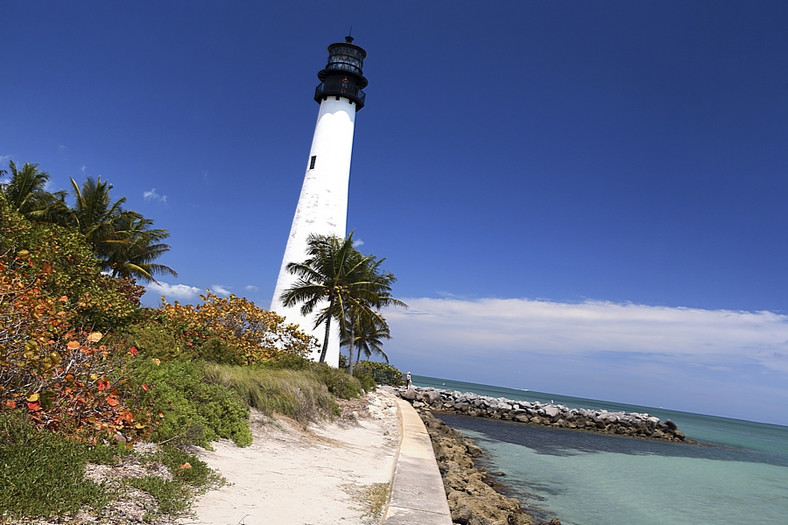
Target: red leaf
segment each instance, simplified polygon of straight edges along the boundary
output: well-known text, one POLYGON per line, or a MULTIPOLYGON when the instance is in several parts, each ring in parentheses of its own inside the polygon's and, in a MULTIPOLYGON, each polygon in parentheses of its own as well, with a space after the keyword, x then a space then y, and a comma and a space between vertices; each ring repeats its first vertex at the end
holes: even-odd
POLYGON ((132 346, 129 350, 129 351, 132 355, 136 357, 138 354, 138 350, 135 348, 137 347, 132 346))
POLYGON ((33 402, 29 402, 27 403, 27 407, 29 411, 34 412, 38 411, 41 409, 41 405, 40 401, 37 401, 33 402))
POLYGON ((142 384, 142 388, 146 391, 149 391, 149 387, 145 384, 142 384))

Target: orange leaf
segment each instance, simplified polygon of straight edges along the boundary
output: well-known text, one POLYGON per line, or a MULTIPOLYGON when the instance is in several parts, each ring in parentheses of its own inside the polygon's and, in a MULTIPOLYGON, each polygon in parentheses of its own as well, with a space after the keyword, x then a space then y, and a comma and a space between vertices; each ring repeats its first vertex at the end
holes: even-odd
POLYGON ((64 295, 57 300, 60 302, 66 302, 68 301, 68 297, 64 295))
POLYGON ((16 402, 13 400, 12 400, 9 399, 5 401, 5 405, 10 408, 16 408, 16 402))
POLYGON ((182 470, 190 469, 193 467, 190 465, 191 464, 187 462, 179 466, 179 469, 182 470))
POLYGON ((114 407, 118 405, 119 403, 119 399, 115 396, 108 396, 106 400, 107 404, 114 407))
POLYGON ((98 342, 103 336, 104 335, 100 332, 97 331, 90 333, 88 337, 88 340, 93 343, 98 342))
POLYGON ((40 401, 37 401, 33 402, 28 402, 27 405, 28 410, 32 411, 33 412, 38 411, 41 409, 41 405, 40 401))
POLYGON ((69 341, 67 344, 67 348, 70 350, 75 350, 79 348, 81 346, 79 342, 75 341, 69 341))
POLYGON ((99 380, 98 380, 96 384, 98 390, 101 391, 108 389, 110 386, 110 382, 103 378, 99 380))

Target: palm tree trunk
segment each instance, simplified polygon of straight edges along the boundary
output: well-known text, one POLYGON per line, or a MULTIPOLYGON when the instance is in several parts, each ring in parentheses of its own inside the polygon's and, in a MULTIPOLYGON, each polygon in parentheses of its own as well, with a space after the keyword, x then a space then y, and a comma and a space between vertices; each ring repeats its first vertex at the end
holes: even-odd
POLYGON ((350 330, 349 361, 349 373, 352 377, 353 374, 354 364, 353 356, 354 358, 354 330, 352 325, 350 330))
MULTIPOLYGON (((328 315, 326 319, 326 324, 323 345, 319 361, 321 363, 325 362, 325 360, 329 343, 331 315, 328 315)), ((329 299, 329 313, 333 308, 334 298, 329 299)))

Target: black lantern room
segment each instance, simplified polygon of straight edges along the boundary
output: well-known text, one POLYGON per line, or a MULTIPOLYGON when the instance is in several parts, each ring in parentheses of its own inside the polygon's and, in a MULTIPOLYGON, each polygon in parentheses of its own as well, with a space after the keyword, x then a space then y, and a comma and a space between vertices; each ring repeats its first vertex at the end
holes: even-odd
POLYGON ((363 75, 363 61, 366 57, 366 50, 352 43, 353 37, 347 36, 344 43, 332 43, 328 48, 329 55, 326 67, 317 74, 321 82, 317 87, 314 99, 319 103, 331 96, 336 96, 337 100, 342 96, 356 103, 356 112, 363 107, 366 95, 363 90, 368 84, 368 80, 363 75))

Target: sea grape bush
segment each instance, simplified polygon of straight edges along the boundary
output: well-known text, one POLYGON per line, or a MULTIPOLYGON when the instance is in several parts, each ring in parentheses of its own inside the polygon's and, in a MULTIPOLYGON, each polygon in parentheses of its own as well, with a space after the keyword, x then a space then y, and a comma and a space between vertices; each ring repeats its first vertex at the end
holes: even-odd
POLYGON ((253 365, 275 359, 283 354, 306 355, 316 347, 315 338, 302 332, 294 325, 284 324, 284 318, 272 312, 262 309, 246 299, 232 295, 222 298, 210 292, 200 296, 204 303, 197 305, 168 304, 163 298, 160 310, 163 315, 162 321, 179 342, 196 357, 210 358, 219 355, 219 360, 233 364, 253 365), (233 363, 236 358, 239 362, 233 363))
POLYGON ((100 343, 104 337, 101 332, 76 329, 71 323, 74 313, 69 311, 70 301, 66 295, 54 299, 42 292, 52 267, 45 264, 40 273, 30 275, 15 270, 21 265, 29 264, 26 252, 14 256, 0 255, 0 410, 23 410, 35 426, 91 440, 105 434, 130 439, 149 433, 151 422, 149 411, 131 409, 134 395, 121 394, 125 381, 118 365, 123 360, 116 357, 117 350, 100 343))
POLYGON ((74 315, 73 324, 90 326, 97 330, 119 329, 136 321, 140 314, 139 300, 145 289, 130 279, 117 279, 101 273, 97 258, 81 234, 71 229, 53 224, 31 222, 0 203, 0 253, 13 254, 18 257, 13 269, 17 273, 28 278, 39 275, 39 291, 54 298, 66 295, 70 300, 69 309, 74 315))

